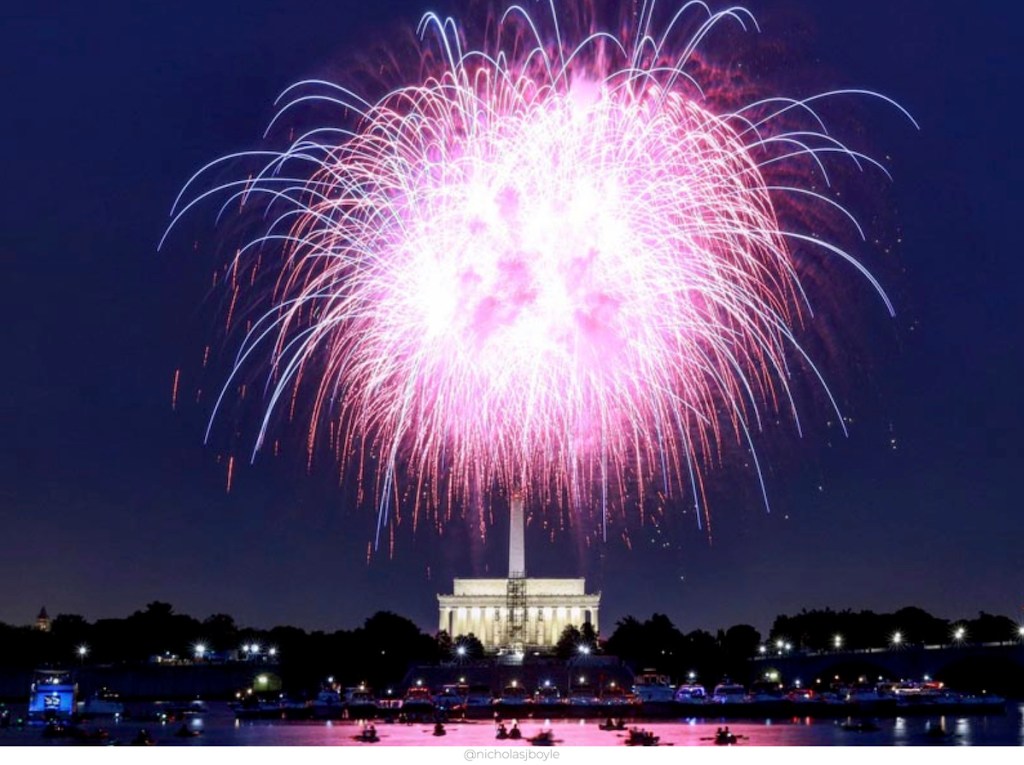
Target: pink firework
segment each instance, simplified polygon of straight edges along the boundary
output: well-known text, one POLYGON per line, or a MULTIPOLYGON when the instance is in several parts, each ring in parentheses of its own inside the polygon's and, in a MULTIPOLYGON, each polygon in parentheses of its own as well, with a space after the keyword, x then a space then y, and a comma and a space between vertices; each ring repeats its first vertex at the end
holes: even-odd
POLYGON ((784 411, 800 424, 788 381, 797 368, 825 383, 796 338, 807 308, 791 252, 796 242, 843 259, 867 278, 892 310, 874 277, 839 246, 782 226, 776 211, 781 197, 849 214, 823 193, 771 181, 773 168, 803 163, 825 176, 828 156, 877 165, 830 137, 813 107, 815 100, 767 99, 730 113, 716 113, 688 71, 697 45, 723 20, 751 27, 754 18, 740 8, 711 14, 702 3, 686 3, 660 30, 653 29, 654 2, 639 9, 629 32, 614 34, 592 29, 571 40, 552 3, 539 24, 520 6, 509 7, 477 49, 455 23, 428 13, 420 25, 423 75, 416 83, 390 91, 373 104, 330 82, 301 82, 286 91, 281 115, 312 101, 327 102, 349 118, 299 135, 285 151, 260 154, 267 162, 254 177, 215 187, 174 213, 178 217, 209 194, 226 193, 237 206, 261 195, 268 201, 263 234, 239 251, 233 270, 271 250, 283 254, 275 288, 243 341, 235 370, 270 357, 267 402, 255 449, 264 445, 276 411, 294 412, 297 397, 309 402, 309 445, 328 441, 342 460, 374 458, 381 529, 403 483, 417 510, 521 487, 543 500, 597 508, 656 482, 706 514, 702 474, 728 438, 751 451, 764 413, 784 411), (682 36, 676 28, 696 19, 694 34, 682 36))

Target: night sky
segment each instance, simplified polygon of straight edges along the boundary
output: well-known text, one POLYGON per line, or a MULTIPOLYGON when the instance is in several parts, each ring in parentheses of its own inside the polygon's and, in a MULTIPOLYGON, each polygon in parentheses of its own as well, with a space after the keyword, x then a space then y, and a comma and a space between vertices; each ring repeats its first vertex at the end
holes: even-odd
MULTIPOLYGON (((4 316, 4 382, 0 396, 0 621, 27 624, 40 608, 94 618, 124 615, 157 598, 199 617, 224 611, 253 626, 352 627, 378 609, 395 610, 434 630, 437 591, 450 591, 451 577, 503 572, 506 529, 500 519, 485 544, 456 522, 440 536, 430 527, 399 533, 393 559, 383 549, 367 564, 375 507, 356 507, 326 456, 308 474, 301 447, 248 465, 243 450, 229 494, 224 460, 232 423, 204 446, 204 430, 223 365, 201 376, 204 347, 221 360, 235 347, 218 332, 221 293, 209 290, 210 275, 231 247, 232 223, 216 228, 206 208, 156 252, 171 204, 185 180, 206 162, 233 151, 258 148, 276 96, 298 78, 340 79, 352 48, 386 40, 437 5, 423 0, 206 2, 199 3, 75 2, 18 3, 4 10, 0 31, 4 99, 0 244, 4 316), (179 407, 170 408, 174 370, 183 370, 179 407)), ((759 437, 773 510, 767 514, 748 470, 727 466, 709 471, 713 534, 697 528, 692 515, 671 514, 659 528, 630 521, 631 550, 613 533, 606 544, 589 544, 573 530, 546 536, 535 517, 527 533, 528 569, 532 575, 585 576, 603 594, 604 634, 625 614, 667 613, 684 630, 746 622, 765 630, 775 614, 813 607, 887 610, 915 604, 945 617, 974 616, 979 610, 1024 617, 1022 349, 1021 152, 1017 147, 1024 90, 1024 18, 1000 5, 868 0, 828 3, 752 1, 765 44, 776 44, 796 64, 773 67, 772 94, 807 95, 819 88, 858 87, 880 90, 907 107, 923 127, 919 132, 882 104, 857 104, 843 138, 885 160, 895 180, 849 179, 870 193, 869 240, 854 251, 879 276, 897 306, 895 320, 852 270, 833 268, 821 320, 806 327, 836 393, 851 422, 849 439, 841 436, 819 394, 802 398, 802 414, 813 425, 801 440, 786 421, 759 437)))

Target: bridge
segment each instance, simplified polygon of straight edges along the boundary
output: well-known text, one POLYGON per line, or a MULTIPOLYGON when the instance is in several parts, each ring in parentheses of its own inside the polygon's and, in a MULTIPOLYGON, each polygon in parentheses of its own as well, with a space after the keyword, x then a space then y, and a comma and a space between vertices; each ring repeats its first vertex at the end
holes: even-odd
POLYGON ((915 680, 932 679, 961 690, 987 690, 1024 698, 1024 641, 980 644, 956 643, 945 645, 905 645, 882 648, 851 650, 839 649, 819 652, 777 651, 755 657, 754 662, 757 677, 764 678, 777 671, 782 682, 793 685, 798 679, 805 687, 828 684, 837 680, 851 682, 862 678, 869 683, 882 678, 888 680, 915 680))

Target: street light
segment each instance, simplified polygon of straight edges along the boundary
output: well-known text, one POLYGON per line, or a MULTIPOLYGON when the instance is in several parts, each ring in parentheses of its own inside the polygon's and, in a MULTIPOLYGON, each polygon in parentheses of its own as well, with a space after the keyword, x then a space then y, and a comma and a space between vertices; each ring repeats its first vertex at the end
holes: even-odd
POLYGON ((842 647, 843 639, 841 635, 837 634, 834 637, 833 641, 835 649, 839 649, 842 647))
POLYGON ((892 645, 899 646, 902 642, 903 638, 901 632, 897 631, 892 634, 891 641, 892 645))
POLYGON ((268 655, 272 658, 276 657, 277 653, 277 648, 275 647, 271 647, 268 652, 268 655))
POLYGON ((966 630, 962 625, 954 630, 953 636, 956 641, 961 642, 965 639, 966 635, 966 630))
POLYGON ((767 651, 767 647, 764 645, 759 645, 758 650, 759 654, 764 655, 767 651))
POLYGON ((591 649, 589 645, 583 644, 578 647, 579 653, 585 656, 591 654, 591 649))
POLYGON ((89 648, 84 644, 77 647, 76 652, 79 658, 81 663, 85 663, 84 662, 85 657, 89 654, 89 648))
POLYGON ((1019 626, 1017 632, 1018 636, 1022 639, 1024 639, 1024 626, 1019 626))
POLYGON ((194 655, 197 660, 202 660, 205 656, 205 654, 207 649, 204 643, 197 643, 194 647, 194 655))
POLYGON ((692 671, 689 671, 687 675, 688 679, 691 683, 696 679, 696 672, 691 670, 692 671))

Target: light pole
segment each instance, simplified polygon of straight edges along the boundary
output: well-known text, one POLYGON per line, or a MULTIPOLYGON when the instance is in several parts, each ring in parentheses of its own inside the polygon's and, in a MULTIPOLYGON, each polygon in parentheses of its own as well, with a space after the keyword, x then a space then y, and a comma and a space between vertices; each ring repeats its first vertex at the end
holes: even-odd
POLYGON ((76 648, 76 653, 80 660, 80 665, 84 665, 84 660, 88 654, 89 650, 88 646, 82 644, 76 648))

